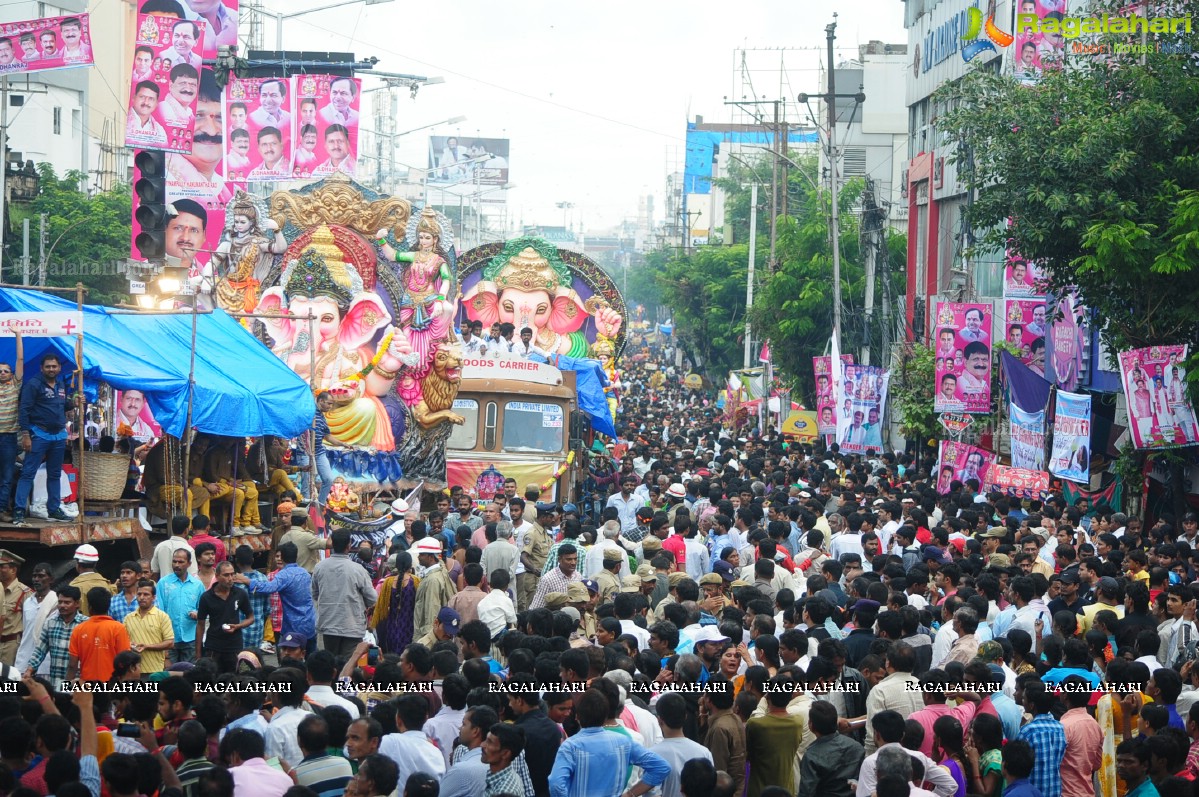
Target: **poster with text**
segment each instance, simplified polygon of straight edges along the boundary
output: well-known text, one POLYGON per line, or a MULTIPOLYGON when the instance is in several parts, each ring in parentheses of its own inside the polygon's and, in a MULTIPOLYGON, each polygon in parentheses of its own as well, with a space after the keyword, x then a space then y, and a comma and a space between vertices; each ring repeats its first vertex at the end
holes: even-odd
POLYGON ((139 15, 137 23, 137 37, 134 48, 125 139, 126 146, 188 153, 192 149, 202 68, 192 64, 199 61, 197 50, 205 36, 205 23, 152 15, 139 15))
POLYGON ((1066 51, 1066 41, 1062 33, 1056 29, 1052 32, 1043 31, 1044 27, 1055 27, 1047 23, 1054 21, 1059 29, 1063 19, 1068 13, 1068 0, 1018 0, 1015 30, 1014 69, 1016 78, 1027 85, 1035 84, 1046 70, 1060 69, 1064 63, 1066 51), (1036 21, 1028 20, 1027 16, 1036 14, 1036 21))
POLYGON ((1003 466, 998 464, 994 464, 989 468, 987 481, 981 486, 984 492, 998 492, 1008 496, 1024 499, 1045 499, 1050 493, 1050 474, 1042 470, 1003 466))
POLYGON ((233 78, 228 83, 225 94, 225 154, 226 176, 234 182, 270 182, 290 179, 291 173, 294 114, 294 96, 287 78, 233 78))
POLYGON ((463 183, 475 185, 502 186, 509 182, 509 161, 510 141, 505 138, 488 138, 449 136, 431 136, 429 140, 428 166, 429 170, 428 183, 447 186, 463 183))
POLYGON ((127 434, 139 443, 144 443, 161 438, 162 434, 161 427, 154 419, 153 414, 143 391, 131 389, 123 391, 114 391, 116 409, 112 419, 112 434, 119 437, 123 431, 122 427, 127 427, 127 434))
POLYGON ((1009 407, 1010 429, 1010 448, 1013 467, 1034 470, 1043 470, 1045 466, 1045 411, 1027 412, 1013 403, 1009 407))
POLYGON ((0 74, 9 75, 58 69, 91 66, 93 62, 89 15, 84 13, 79 15, 51 17, 0 24, 0 74))
POLYGON ((935 412, 958 412, 987 414, 990 410, 992 346, 991 334, 992 324, 990 305, 940 302, 937 307, 933 332, 936 359, 935 412))
MULTIPOLYGON (((839 409, 836 405, 833 393, 833 380, 830 371, 831 356, 826 356, 813 357, 813 363, 816 386, 816 399, 819 433, 833 435, 837 430, 837 418, 839 409)), ((842 363, 848 365, 853 363, 853 355, 847 354, 841 356, 842 363)))
POLYGON ((1022 363, 1041 376, 1045 377, 1046 343, 1049 326, 1047 319, 1048 307, 1043 299, 1005 299, 1004 325, 1005 341, 1014 348, 1022 363))
POLYGON ((1130 429, 1135 447, 1141 449, 1192 445, 1199 442, 1199 430, 1196 426, 1195 410, 1186 388, 1186 371, 1183 365, 1187 358, 1187 346, 1182 345, 1148 347, 1119 353, 1120 368, 1129 415, 1130 429))
POLYGON ((1089 485, 1091 414, 1091 395, 1077 394, 1059 390, 1056 395, 1052 445, 1049 462, 1049 471, 1057 477, 1089 485))
POLYGON ((1086 308, 1079 302, 1076 291, 1072 291, 1058 301, 1051 321, 1046 362, 1048 369, 1046 374, 1056 386, 1069 391, 1075 390, 1079 385, 1082 374, 1088 332, 1086 308))
POLYGON ((977 479, 980 485, 984 484, 989 470, 995 461, 995 455, 978 447, 954 441, 941 441, 939 445, 939 459, 937 485, 937 491, 942 494, 947 494, 953 481, 965 482, 971 479, 977 479))
POLYGON ((844 380, 842 393, 844 405, 838 408, 838 429, 837 440, 843 452, 850 453, 882 452, 882 422, 889 382, 889 372, 880 367, 848 364, 843 367, 844 380))
POLYGON ((1004 289, 1003 294, 1005 298, 1038 298, 1044 295, 1044 290, 1041 282, 1039 268, 1033 263, 1010 253, 1009 254, 1005 267, 1004 289))
POLYGON ((359 110, 361 83, 359 79, 339 76, 301 75, 292 78, 297 107, 296 140, 292 163, 292 176, 299 178, 324 177, 338 172, 353 178, 355 173, 358 148, 359 110))

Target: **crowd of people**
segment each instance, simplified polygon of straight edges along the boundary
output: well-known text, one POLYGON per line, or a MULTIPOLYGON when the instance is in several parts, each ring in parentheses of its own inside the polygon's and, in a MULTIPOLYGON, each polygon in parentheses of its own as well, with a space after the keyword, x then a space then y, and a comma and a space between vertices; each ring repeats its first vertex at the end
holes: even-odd
POLYGON ((149 559, 121 563, 115 584, 98 572, 98 549, 82 544, 66 577, 44 562, 31 567, 0 550, 0 660, 13 691, 0 691, 0 791, 11 797, 314 797, 514 797, 719 796, 1145 797, 1191 795, 1199 769, 1199 683, 1196 614, 1199 517, 1164 518, 1150 528, 1106 506, 981 494, 973 478, 935 492, 936 462, 903 454, 851 455, 734 427, 706 394, 666 375, 676 367, 668 347, 641 341, 625 352, 618 440, 590 451, 582 499, 560 504, 510 479, 494 497, 447 489, 422 510, 397 499, 385 544, 314 533, 308 512, 283 513, 274 530, 266 573, 255 568, 254 547, 214 536, 205 515, 177 516, 149 559))

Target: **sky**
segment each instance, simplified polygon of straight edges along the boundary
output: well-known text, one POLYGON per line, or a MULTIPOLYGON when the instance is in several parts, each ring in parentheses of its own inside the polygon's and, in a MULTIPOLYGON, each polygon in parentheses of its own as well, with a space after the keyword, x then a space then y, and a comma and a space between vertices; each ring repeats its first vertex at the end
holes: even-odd
MULTIPOLYGON (((421 6, 398 0, 375 6, 352 6, 295 17, 284 22, 284 49, 350 51, 360 58, 377 57, 379 71, 444 77, 446 83, 422 88, 414 101, 402 93, 397 133, 462 115, 467 121, 424 130, 399 138, 398 161, 424 168, 430 134, 511 139, 509 211, 513 223, 553 225, 568 221, 592 231, 635 217, 639 195, 654 194, 659 223, 668 162, 683 157, 686 122, 699 114, 708 122, 734 121, 734 110, 723 105, 737 93, 736 50, 805 48, 785 53, 786 73, 754 71, 757 100, 820 91, 820 64, 825 56, 825 27, 837 12, 837 60, 857 56, 857 45, 874 39, 906 44, 902 0, 741 0, 737 2, 710 0, 564 0, 508 0, 504 3, 464 0, 421 6), (564 201, 576 205, 569 213, 555 206, 564 201)), ((779 63, 784 54, 750 53, 754 64, 779 63)), ((266 20, 265 39, 274 45, 274 20, 266 20)), ((288 14, 321 3, 287 3, 288 14)), ((364 72, 364 90, 381 84, 364 72)), ((364 98, 363 124, 370 114, 369 95, 364 98)))

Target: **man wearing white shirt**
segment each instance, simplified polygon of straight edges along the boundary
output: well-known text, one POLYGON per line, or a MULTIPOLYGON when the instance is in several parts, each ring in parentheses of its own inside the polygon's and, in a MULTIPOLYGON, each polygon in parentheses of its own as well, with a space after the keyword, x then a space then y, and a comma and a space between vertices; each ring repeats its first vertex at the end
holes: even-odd
MULTIPOLYGON (((22 637, 15 656, 14 669, 18 672, 24 672, 35 651, 44 623, 53 615, 57 608, 57 594, 50 588, 53 582, 53 577, 48 564, 37 564, 31 575, 31 582, 33 590, 26 598, 22 605, 23 625, 22 637)), ((50 660, 47 656, 38 670, 38 674, 48 675, 50 671, 50 660)))
POLYGON ((195 116, 191 106, 195 103, 200 86, 200 76, 197 69, 187 64, 179 64, 172 67, 169 76, 169 93, 167 98, 161 101, 157 111, 165 127, 187 128, 192 126, 195 116))
POLYGON ((325 129, 325 148, 330 157, 315 168, 314 175, 326 175, 338 172, 354 177, 356 162, 350 151, 348 130, 342 125, 334 124, 325 129))
POLYGON ((283 177, 287 175, 288 165, 282 141, 282 134, 277 128, 267 126, 260 129, 257 136, 259 153, 263 160, 250 174, 250 179, 268 179, 274 177, 283 177))
POLYGON ((250 115, 250 120, 260 127, 273 127, 279 130, 290 129, 291 114, 282 107, 287 95, 287 87, 284 80, 274 79, 263 82, 259 88, 259 108, 250 115))
POLYGON ((144 146, 165 146, 167 142, 167 135, 164 128, 152 117, 158 106, 160 90, 157 84, 150 80, 143 80, 136 84, 134 97, 131 103, 127 118, 126 139, 129 143, 144 146))
POLYGON ((337 124, 345 126, 353 126, 358 124, 359 114, 351 106, 356 94, 356 86, 354 80, 348 77, 340 77, 334 79, 330 86, 330 103, 319 111, 320 118, 328 125, 337 124))
POLYGON ((153 51, 148 45, 139 45, 135 50, 133 70, 131 78, 131 82, 134 86, 143 81, 153 81, 153 51))
POLYGON ((645 504, 643 500, 634 496, 633 493, 637 483, 635 478, 631 475, 622 477, 620 487, 620 492, 609 497, 606 503, 606 507, 614 507, 618 510, 620 521, 620 532, 630 532, 636 529, 637 524, 636 515, 636 509, 645 504))
POLYGON ((172 30, 172 47, 160 53, 160 57, 165 60, 169 59, 173 65, 188 64, 198 71, 202 66, 202 57, 193 50, 199 37, 199 31, 195 22, 185 20, 175 24, 172 30))
POLYGON ((272 700, 281 708, 271 717, 266 735, 266 757, 276 757, 293 769, 303 761, 303 755, 298 742, 298 726, 310 713, 303 710, 302 706, 308 685, 306 676, 296 669, 288 668, 279 668, 267 679, 270 684, 277 685, 280 691, 272 694, 272 700))
POLYGON ((870 727, 866 729, 866 734, 872 734, 877 749, 863 761, 857 784, 856 797, 871 797, 877 785, 879 753, 885 750, 897 750, 920 762, 924 769, 924 778, 934 789, 934 793, 940 797, 949 797, 957 792, 956 783, 948 770, 918 750, 907 750, 901 744, 906 722, 905 718, 900 712, 888 709, 876 713, 870 720, 870 727))
POLYGON ((203 20, 207 25, 204 40, 204 56, 215 57, 221 45, 237 45, 238 11, 227 6, 219 0, 185 0, 186 14, 189 19, 203 20))
POLYGON ((619 572, 621 579, 631 575, 627 553, 618 541, 621 533, 621 528, 616 521, 607 521, 602 528, 603 538, 591 547, 587 555, 583 573, 585 578, 594 578, 604 569, 603 564, 606 551, 612 550, 620 557, 621 565, 619 572))
POLYGON ((429 705, 428 699, 423 695, 411 693, 402 695, 396 702, 396 722, 399 732, 385 735, 380 745, 379 752, 396 762, 399 772, 399 783, 406 783, 409 776, 417 772, 423 772, 439 779, 446 772, 446 764, 443 756, 434 743, 425 735, 423 728, 427 720, 429 705))

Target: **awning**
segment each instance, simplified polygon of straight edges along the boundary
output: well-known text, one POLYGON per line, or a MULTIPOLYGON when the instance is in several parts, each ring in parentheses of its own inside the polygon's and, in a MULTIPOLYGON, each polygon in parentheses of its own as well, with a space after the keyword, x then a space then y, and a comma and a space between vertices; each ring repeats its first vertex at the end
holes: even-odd
MULTIPOLYGON (((220 310, 198 315, 192 426, 203 432, 236 437, 271 435, 294 437, 311 427, 316 405, 307 383, 233 319, 220 310)), ((189 314, 146 314, 85 305, 83 350, 85 386, 90 394, 100 380, 119 390, 142 390, 158 424, 169 434, 182 438, 186 426, 192 318, 189 314)), ((74 302, 34 291, 0 289, 0 312, 31 312, 74 311, 74 302)), ((26 378, 36 378, 41 355, 53 351, 75 369, 75 342, 73 338, 31 338, 24 341, 26 378)), ((15 338, 0 336, 0 360, 15 362, 15 338)))
POLYGON ((616 438, 616 432, 604 388, 608 386, 609 381, 598 360, 557 355, 548 359, 538 354, 531 354, 528 359, 540 362, 547 362, 562 371, 574 371, 576 375, 576 386, 578 406, 590 418, 593 430, 612 438, 616 438))

